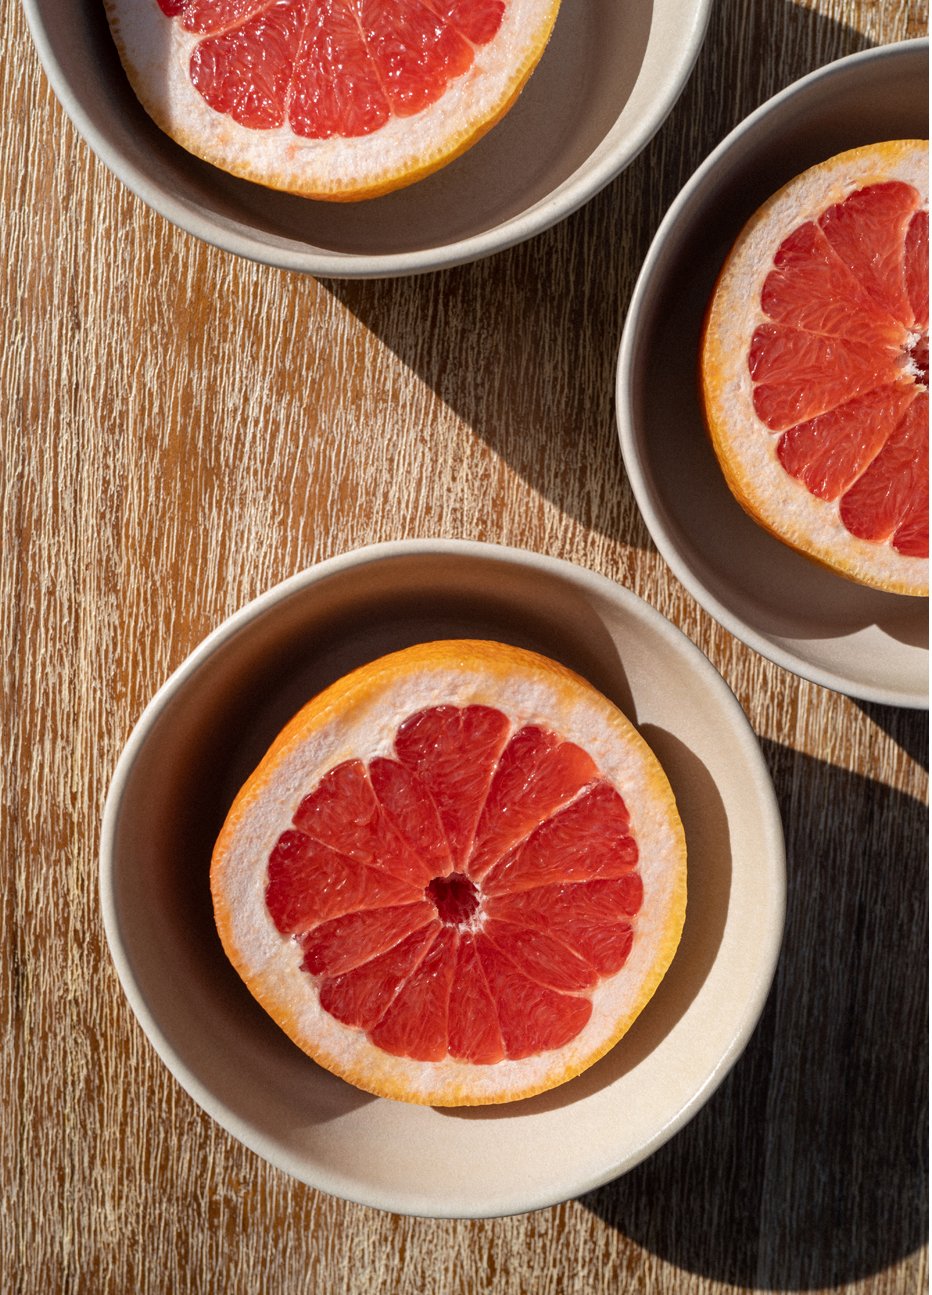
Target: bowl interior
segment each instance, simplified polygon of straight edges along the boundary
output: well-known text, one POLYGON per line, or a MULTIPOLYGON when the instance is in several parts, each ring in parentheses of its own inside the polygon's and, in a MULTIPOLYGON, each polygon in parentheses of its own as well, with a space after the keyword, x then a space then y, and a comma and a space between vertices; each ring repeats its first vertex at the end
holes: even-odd
POLYGON ((699 651, 648 606, 609 582, 556 561, 454 546, 438 551, 416 545, 325 564, 255 604, 190 658, 147 711, 130 742, 111 790, 102 845, 102 898, 112 952, 131 1003, 162 1057, 191 1094, 232 1133, 277 1165, 323 1190, 404 1213, 475 1216, 508 1213, 550 1204, 616 1176, 670 1136, 721 1080, 755 1023, 769 985, 783 926, 783 846, 771 785, 755 740, 733 696, 699 651), (437 1110, 372 1098, 319 1068, 294 1046, 254 1001, 226 960, 212 921, 208 874, 212 845, 233 796, 281 726, 307 698, 349 669, 387 651, 436 637, 490 637, 543 651, 587 676, 635 720, 667 770, 683 816, 690 858, 689 909, 684 936, 670 972, 636 1025, 612 1052, 574 1081, 540 1097, 492 1108, 437 1110))
POLYGON ((928 137, 928 46, 924 40, 872 51, 842 60, 778 96, 737 130, 682 192, 648 256, 626 331, 619 367, 619 424, 629 475, 654 538, 680 578, 718 619, 756 649, 803 675, 867 700, 922 706, 928 699, 928 600, 875 592, 824 570, 774 539, 748 518, 730 494, 709 443, 699 403, 696 368, 703 314, 725 256, 745 221, 769 195, 803 169, 848 148, 883 139, 928 137))
POLYGON ((149 120, 130 88, 113 45, 102 6, 46 0, 25 0, 39 48, 57 94, 91 144, 126 183, 165 215, 209 240, 264 260, 337 275, 354 271, 345 258, 383 258, 422 252, 415 269, 438 263, 437 250, 488 236, 480 251, 515 240, 558 219, 629 162, 665 117, 691 67, 704 26, 709 0, 600 0, 564 5, 541 63, 507 117, 460 159, 415 186, 375 200, 350 204, 307 201, 228 176, 177 147, 149 120))

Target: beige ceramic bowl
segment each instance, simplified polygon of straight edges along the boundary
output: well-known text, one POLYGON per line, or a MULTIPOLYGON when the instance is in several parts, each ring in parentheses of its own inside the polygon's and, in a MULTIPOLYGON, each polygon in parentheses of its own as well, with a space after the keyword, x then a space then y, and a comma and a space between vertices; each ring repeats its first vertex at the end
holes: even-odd
POLYGON ((652 537, 677 576, 704 607, 738 637, 764 655, 804 677, 863 700, 914 707, 928 707, 928 600, 876 592, 822 569, 773 538, 746 516, 729 492, 708 441, 698 397, 697 364, 701 324, 713 284, 734 238, 757 207, 795 174, 846 149, 878 140, 928 137, 928 41, 924 39, 866 51, 828 65, 780 92, 737 127, 700 167, 671 206, 646 257, 626 319, 618 363, 617 412, 621 443, 629 478, 652 537))
POLYGON ((413 541, 362 550, 324 563, 276 587, 228 620, 201 645, 164 686, 143 714, 116 768, 105 811, 101 849, 101 897, 106 930, 120 979, 142 1027, 181 1085, 226 1129, 276 1166, 324 1191, 392 1211, 433 1216, 488 1216, 540 1208, 600 1185, 630 1168, 669 1138, 708 1098, 740 1053, 758 1019, 776 963, 784 916, 784 849, 773 789, 755 737, 732 694, 700 651, 646 603, 606 579, 561 561, 487 544, 413 541), (354 666, 414 642, 461 636, 494 638, 545 652, 589 678, 634 720, 663 763, 679 802, 689 849, 689 905, 683 939, 668 975, 635 1026, 614 1050, 583 1075, 546 1095, 497 1107, 440 1110, 373 1098, 321 1069, 293 1045, 251 997, 225 958, 212 921, 208 872, 213 841, 236 790, 281 726, 308 697, 354 666))
POLYGON ((109 34, 102 3, 79 0, 23 0, 36 46, 54 90, 76 127, 98 155, 137 195, 177 225, 215 245, 261 262, 330 277, 367 277, 414 273, 465 262, 511 246, 552 225, 580 206, 628 165, 662 123, 686 82, 704 36, 710 0, 566 0, 544 57, 519 100, 504 120, 462 158, 418 185, 377 200, 353 204, 314 202, 278 193, 232 177, 186 154, 151 123, 130 89, 109 34))

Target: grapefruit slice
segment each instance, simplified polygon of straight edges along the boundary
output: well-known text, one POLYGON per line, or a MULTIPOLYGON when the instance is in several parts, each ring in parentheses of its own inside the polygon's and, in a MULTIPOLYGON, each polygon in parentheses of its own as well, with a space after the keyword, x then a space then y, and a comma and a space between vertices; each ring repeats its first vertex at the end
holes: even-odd
POLYGON ((285 728, 236 798, 213 851, 211 882, 216 923, 225 952, 254 996, 300 1048, 323 1066, 368 1092, 410 1102, 465 1106, 510 1101, 554 1087, 587 1068, 619 1040, 650 999, 674 956, 685 916, 685 839, 669 784, 653 753, 617 708, 580 677, 536 653, 490 642, 446 641, 415 646, 363 666, 316 697, 285 728))
POLYGON ((132 87, 154 122, 189 152, 237 176, 309 197, 340 200, 370 198, 415 181, 460 155, 507 112, 541 57, 556 18, 560 0, 104 0, 113 35, 132 87))
POLYGON ((850 150, 802 173, 763 205, 741 232, 723 267, 708 310, 701 347, 702 398, 712 442, 730 489, 747 512, 779 539, 839 573, 882 590, 917 595, 928 594, 928 142, 890 141, 850 150))

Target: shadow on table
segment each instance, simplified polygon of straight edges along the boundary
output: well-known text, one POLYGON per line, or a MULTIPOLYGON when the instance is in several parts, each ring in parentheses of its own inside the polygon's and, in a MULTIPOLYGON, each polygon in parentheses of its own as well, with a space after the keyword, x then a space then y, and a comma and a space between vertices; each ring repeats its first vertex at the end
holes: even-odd
MULTIPOLYGON (((928 934, 927 813, 921 802, 883 785, 765 741, 785 825, 788 856, 787 930, 777 978, 761 1023, 740 1061, 701 1113, 653 1157, 622 1178, 579 1199, 584 1206, 645 1248, 688 1271, 746 1288, 799 1290, 852 1282, 889 1266, 922 1246, 927 1236, 928 1020, 928 934)), ((906 748, 919 745, 928 717, 903 711, 899 727, 906 748)))
POLYGON ((326 287, 534 489, 584 524, 643 548, 648 540, 626 481, 615 429, 613 396, 618 345, 627 308, 642 261, 661 218, 689 175, 736 123, 780 88, 820 65, 865 47, 869 42, 850 29, 789 0, 721 0, 712 7, 708 34, 689 84, 661 130, 627 170, 580 211, 529 242, 485 260, 440 273, 395 280, 357 281, 326 280, 326 287))
POLYGON ((928 772, 929 768, 929 711, 912 712, 903 708, 856 700, 855 704, 913 760, 928 772))

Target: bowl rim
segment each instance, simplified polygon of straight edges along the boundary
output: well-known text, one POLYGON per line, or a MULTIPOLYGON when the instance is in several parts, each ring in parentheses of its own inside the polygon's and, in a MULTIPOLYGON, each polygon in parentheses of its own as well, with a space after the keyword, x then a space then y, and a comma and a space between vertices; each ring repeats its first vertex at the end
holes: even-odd
POLYGON ((884 685, 862 685, 807 660, 757 631, 719 600, 681 552, 660 508, 654 507, 654 494, 642 467, 631 409, 641 320, 648 308, 653 279, 662 267, 668 238, 698 192, 745 133, 819 82, 844 74, 863 63, 917 56, 924 49, 928 58, 929 36, 924 36, 858 51, 815 69, 782 89, 740 121, 693 172, 668 209, 653 238, 641 266, 627 312, 618 350, 615 391, 616 425, 627 475, 637 504, 659 552, 681 583, 724 628, 763 656, 804 679, 864 701, 916 709, 929 709, 929 689, 916 691, 884 685))
POLYGON ((658 610, 630 590, 598 572, 561 559, 510 546, 475 541, 414 539, 379 543, 351 550, 313 565, 276 584, 227 617, 196 646, 154 694, 137 721, 118 758, 104 804, 99 849, 99 897, 108 947, 122 988, 139 1025, 172 1075, 211 1118, 262 1159, 310 1186, 355 1203, 414 1217, 449 1218, 503 1217, 549 1207, 599 1187, 635 1167, 665 1143, 701 1109, 737 1062, 758 1024, 776 972, 783 937, 786 909, 786 850, 781 814, 771 777, 755 732, 734 693, 700 648, 658 610), (343 1177, 328 1170, 309 1176, 305 1159, 289 1153, 255 1129, 213 1093, 177 1053, 147 1004, 124 943, 116 896, 116 838, 124 796, 132 771, 166 703, 228 642, 276 606, 321 581, 360 566, 396 559, 447 556, 507 562, 568 580, 585 591, 610 596, 689 656, 696 671, 716 690, 731 721, 757 796, 762 834, 768 846, 771 924, 761 943, 757 974, 743 1016, 733 1031, 727 1048, 686 1102, 632 1155, 612 1160, 600 1170, 548 1187, 512 1189, 491 1207, 483 1207, 459 1188, 442 1201, 410 1191, 402 1201, 381 1189, 369 1190, 355 1178, 343 1177))
POLYGON ((541 200, 531 209, 481 233, 436 247, 397 253, 335 253, 324 249, 302 250, 297 246, 282 247, 252 239, 218 217, 206 218, 187 204, 176 200, 110 142, 89 117, 54 54, 39 0, 21 0, 37 54, 55 95, 75 129, 96 156, 128 189, 165 219, 208 244, 260 264, 336 279, 379 278, 427 273, 471 262, 512 247, 545 231, 576 211, 627 168, 660 129, 682 92, 692 72, 705 37, 713 0, 689 0, 691 16, 681 57, 664 93, 622 150, 614 150, 581 176, 577 173, 561 185, 559 196, 541 200))

